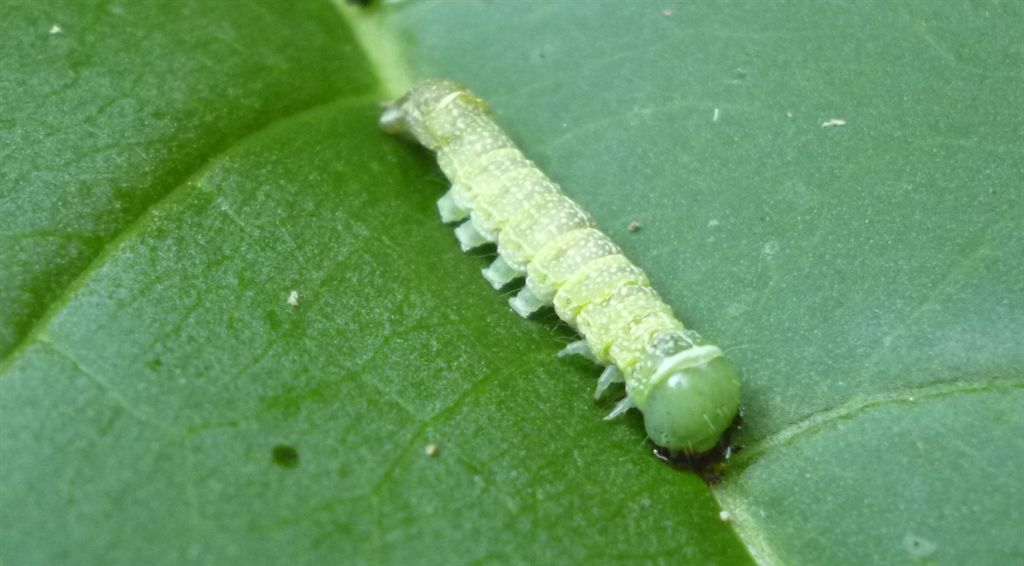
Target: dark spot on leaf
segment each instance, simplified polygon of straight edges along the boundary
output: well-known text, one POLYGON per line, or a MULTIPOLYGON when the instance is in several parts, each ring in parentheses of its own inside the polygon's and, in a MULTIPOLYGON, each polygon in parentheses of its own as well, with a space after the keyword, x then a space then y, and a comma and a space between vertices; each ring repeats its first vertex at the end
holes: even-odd
POLYGON ((162 360, 159 358, 155 358, 151 360, 145 365, 151 369, 155 370, 163 366, 162 360))
POLYGON ((299 462, 299 455, 297 450, 293 447, 286 445, 275 445, 272 450, 272 457, 275 464, 285 468, 294 468, 298 466, 299 462))

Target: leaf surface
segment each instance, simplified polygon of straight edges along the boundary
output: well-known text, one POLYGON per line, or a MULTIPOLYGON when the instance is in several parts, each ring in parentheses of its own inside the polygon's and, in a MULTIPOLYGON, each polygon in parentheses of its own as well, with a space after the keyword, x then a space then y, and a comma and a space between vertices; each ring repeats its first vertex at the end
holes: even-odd
POLYGON ((0 424, 0 561, 7 563, 722 563, 949 563, 1008 563, 1022 557, 1024 254, 1021 148, 1024 15, 1017 4, 770 5, 640 4, 411 2, 359 13, 312 2, 9 4, 2 12, 0 231, 0 424), (433 208, 446 183, 427 152, 377 130, 378 103, 409 75, 454 77, 476 90, 527 154, 593 214, 690 325, 726 348, 743 374, 745 415, 738 453, 715 489, 652 458, 637 414, 612 424, 600 421, 611 405, 589 400, 597 368, 553 356, 572 336, 551 317, 521 321, 478 274, 489 258, 462 254, 433 208))

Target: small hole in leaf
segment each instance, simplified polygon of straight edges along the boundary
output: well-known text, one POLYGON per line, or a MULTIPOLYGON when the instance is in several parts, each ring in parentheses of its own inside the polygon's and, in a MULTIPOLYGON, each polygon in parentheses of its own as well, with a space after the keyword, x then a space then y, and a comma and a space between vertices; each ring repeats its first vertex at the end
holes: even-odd
POLYGON ((273 447, 272 456, 274 463, 285 468, 294 468, 298 466, 299 462, 299 455, 297 450, 293 447, 286 445, 277 445, 273 447))

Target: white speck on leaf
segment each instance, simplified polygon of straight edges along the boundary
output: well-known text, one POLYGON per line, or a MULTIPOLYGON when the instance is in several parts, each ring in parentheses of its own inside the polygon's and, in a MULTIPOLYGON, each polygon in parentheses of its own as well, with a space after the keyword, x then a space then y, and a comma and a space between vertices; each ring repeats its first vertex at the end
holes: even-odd
POLYGON ((297 307, 299 304, 299 295, 297 290, 292 290, 289 294, 287 300, 287 304, 293 307, 297 307))
POLYGON ((61 26, 57 24, 53 24, 49 30, 49 34, 54 35, 60 34, 64 32, 61 26))
POLYGON ((822 124, 822 127, 830 127, 845 126, 847 121, 840 119, 836 118, 832 118, 822 124))
POLYGON ((722 510, 719 514, 719 519, 724 522, 728 522, 732 520, 732 516, 731 515, 728 511, 724 510, 722 510))
POLYGON ((934 554, 937 548, 936 544, 928 540, 907 532, 903 540, 903 545, 912 558, 919 560, 927 558, 934 554))
POLYGON ((642 226, 640 222, 634 220, 627 226, 627 230, 630 232, 635 232, 639 230, 642 226))
POLYGON ((439 449, 437 445, 433 443, 429 443, 424 448, 424 454, 429 457, 435 457, 439 454, 439 449))
POLYGON ((720 114, 720 112, 718 108, 714 108, 712 122, 717 122, 719 118, 720 114))

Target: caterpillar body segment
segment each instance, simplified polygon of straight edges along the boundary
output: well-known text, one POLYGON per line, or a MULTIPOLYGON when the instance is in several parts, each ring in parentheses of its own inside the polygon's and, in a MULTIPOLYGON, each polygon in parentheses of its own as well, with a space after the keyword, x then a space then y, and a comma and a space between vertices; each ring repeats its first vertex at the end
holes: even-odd
POLYGON ((682 330, 682 325, 674 317, 671 310, 650 287, 638 285, 618 286, 606 300, 593 303, 582 310, 576 320, 576 325, 581 334, 585 335, 597 358, 608 364, 615 360, 621 370, 626 371, 637 364, 646 352, 650 339, 661 333, 682 330))
POLYGON ((593 219, 573 201, 560 192, 555 194, 544 194, 534 202, 535 208, 520 208, 508 222, 506 228, 500 233, 497 241, 499 254, 509 263, 525 273, 530 262, 547 244, 561 235, 579 229, 593 227, 593 219))
MULTIPOLYGON (((482 156, 479 162, 472 165, 463 165, 464 170, 451 172, 446 174, 452 182, 452 186, 449 192, 453 201, 459 206, 465 209, 467 215, 473 206, 476 193, 465 183, 465 179, 474 179, 481 172, 492 166, 498 167, 502 161, 508 160, 513 161, 519 161, 525 165, 529 163, 523 155, 517 149, 510 147, 490 151, 482 156)), ((455 165, 448 163, 447 169, 454 169, 455 165)), ((441 167, 443 173, 446 167, 441 167)), ((439 164, 441 162, 439 154, 439 164)))
POLYGON ((739 383, 734 369, 721 350, 685 328, 653 288, 642 270, 630 262, 607 236, 596 228, 594 220, 526 157, 490 117, 485 104, 464 87, 450 81, 430 80, 419 83, 385 110, 380 123, 388 131, 406 133, 437 154, 438 164, 453 186, 437 203, 444 223, 462 222, 454 229, 462 249, 469 250, 487 243, 497 243, 498 257, 482 274, 496 289, 525 276, 525 285, 509 302, 512 308, 524 318, 543 306, 553 306, 558 316, 577 330, 584 339, 567 346, 559 355, 582 355, 606 366, 597 383, 595 399, 600 398, 611 384, 625 381, 626 395, 607 418, 613 418, 634 407, 642 411, 648 436, 657 444, 674 451, 699 454, 714 447, 737 413, 739 402, 739 383))
POLYGON ((593 227, 570 231, 560 236, 541 249, 528 266, 528 274, 525 286, 535 297, 546 303, 550 303, 559 289, 580 269, 594 260, 607 256, 620 255, 621 251, 606 235, 593 227))
POLYGON ((494 183, 502 189, 482 194, 475 200, 471 214, 472 221, 491 241, 498 242, 498 234, 505 230, 509 222, 513 222, 518 218, 517 213, 525 207, 546 202, 550 198, 560 196, 559 187, 547 179, 532 173, 539 170, 534 169, 529 173, 516 172, 507 176, 502 183, 494 183))
POLYGON ((557 315, 570 325, 577 326, 576 320, 585 307, 598 308, 604 303, 611 299, 613 294, 621 287, 632 286, 649 286, 649 281, 644 272, 622 255, 618 254, 598 258, 584 265, 569 277, 558 291, 552 301, 557 315))

